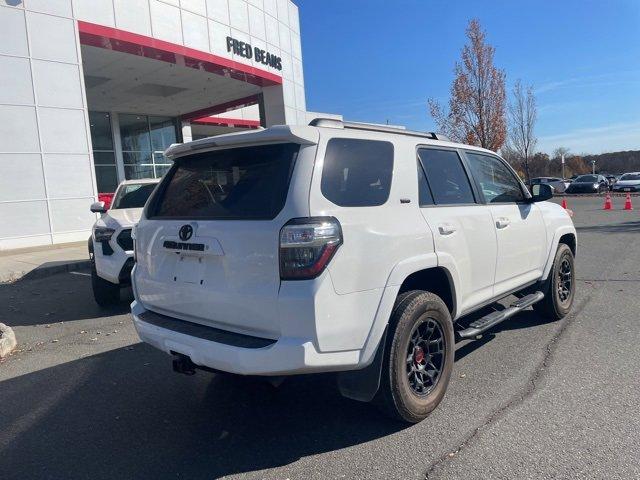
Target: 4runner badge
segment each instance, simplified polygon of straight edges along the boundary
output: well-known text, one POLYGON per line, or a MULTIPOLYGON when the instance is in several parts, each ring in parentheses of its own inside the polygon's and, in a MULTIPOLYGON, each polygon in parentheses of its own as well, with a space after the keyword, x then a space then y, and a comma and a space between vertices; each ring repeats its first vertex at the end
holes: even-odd
POLYGON ((184 241, 185 241, 189 240, 192 236, 193 232, 193 227, 187 224, 182 226, 179 230, 179 238, 184 241))

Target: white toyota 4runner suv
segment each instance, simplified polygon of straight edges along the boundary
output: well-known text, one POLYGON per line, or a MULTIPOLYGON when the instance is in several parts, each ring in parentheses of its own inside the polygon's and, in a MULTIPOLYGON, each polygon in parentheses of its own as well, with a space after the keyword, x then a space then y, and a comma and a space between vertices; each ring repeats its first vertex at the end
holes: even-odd
POLYGON ((95 202, 89 209, 94 213, 100 213, 101 217, 94 224, 92 234, 88 241, 88 248, 91 267, 92 288, 95 301, 102 307, 120 301, 120 287, 130 284, 130 276, 133 265, 133 241, 131 237, 132 229, 139 219, 144 205, 151 193, 158 183, 159 179, 140 179, 124 181, 117 187, 110 209, 106 209, 104 202, 95 202))
POLYGON ((574 298, 576 231, 566 210, 546 200, 552 196, 548 185, 536 185, 532 197, 510 166, 493 152, 448 141, 439 135, 317 118, 308 126, 278 126, 255 132, 224 135, 173 146, 165 153, 175 163, 150 198, 134 232, 136 263, 132 274, 134 297, 132 316, 140 339, 174 356, 174 370, 192 375, 196 368, 246 375, 276 376, 334 371, 342 395, 362 401, 374 401, 395 418, 414 423, 426 417, 442 400, 452 372, 456 338, 472 338, 531 305, 547 318, 558 319, 569 313, 574 298), (506 309, 494 302, 515 295, 506 309), (493 304, 493 311, 481 317, 476 311, 493 304))

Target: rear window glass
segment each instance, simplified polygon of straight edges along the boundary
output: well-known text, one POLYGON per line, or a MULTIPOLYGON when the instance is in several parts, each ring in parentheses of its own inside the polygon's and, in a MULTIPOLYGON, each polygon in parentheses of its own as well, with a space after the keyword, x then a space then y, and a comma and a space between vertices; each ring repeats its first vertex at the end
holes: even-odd
POLYGON ((329 139, 326 150, 321 182, 321 190, 325 198, 340 206, 347 207, 376 206, 384 204, 389 197, 393 168, 393 146, 390 142, 340 138, 329 139))
POLYGON ((197 154, 177 160, 168 177, 156 205, 153 217, 182 218, 229 219, 274 219, 284 206, 292 171, 300 147, 296 144, 275 144, 222 150, 197 154))
POLYGON ((124 185, 119 189, 115 198, 112 203, 111 209, 143 208, 148 198, 153 191, 157 184, 153 183, 151 184, 128 184, 124 185))

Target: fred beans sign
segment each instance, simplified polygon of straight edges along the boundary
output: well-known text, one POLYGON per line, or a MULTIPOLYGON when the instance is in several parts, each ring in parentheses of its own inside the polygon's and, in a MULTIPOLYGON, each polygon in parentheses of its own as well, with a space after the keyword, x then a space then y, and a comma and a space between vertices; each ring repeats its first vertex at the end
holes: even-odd
POLYGON ((279 70, 282 70, 282 63, 281 58, 275 55, 257 47, 253 47, 248 43, 240 41, 231 37, 226 37, 227 51, 248 59, 255 59, 255 61, 279 70))

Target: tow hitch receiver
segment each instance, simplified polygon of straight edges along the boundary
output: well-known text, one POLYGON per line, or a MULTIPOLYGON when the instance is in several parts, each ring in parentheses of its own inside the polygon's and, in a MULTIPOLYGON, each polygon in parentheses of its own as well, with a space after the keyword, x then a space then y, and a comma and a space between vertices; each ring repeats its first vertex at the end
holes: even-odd
POLYGON ((194 375, 196 372, 196 366, 191 360, 188 356, 181 354, 174 354, 174 358, 172 363, 174 372, 183 374, 188 375, 194 375))

